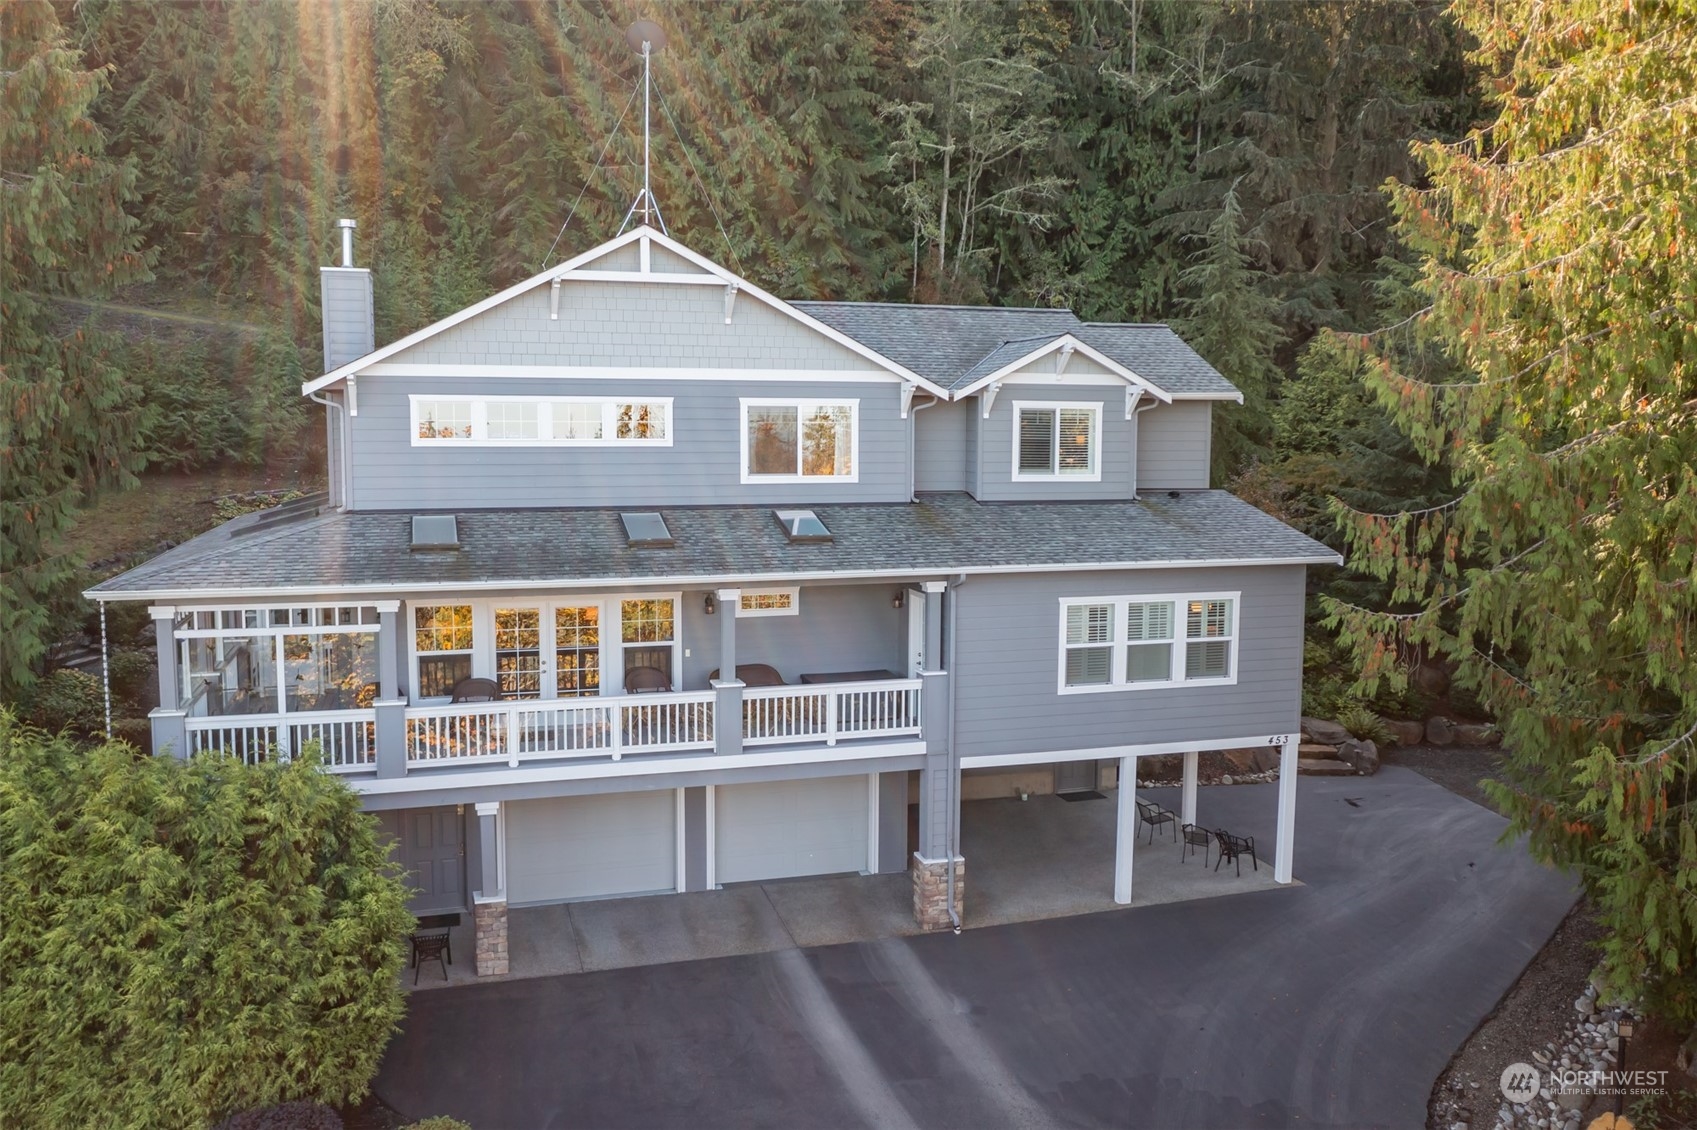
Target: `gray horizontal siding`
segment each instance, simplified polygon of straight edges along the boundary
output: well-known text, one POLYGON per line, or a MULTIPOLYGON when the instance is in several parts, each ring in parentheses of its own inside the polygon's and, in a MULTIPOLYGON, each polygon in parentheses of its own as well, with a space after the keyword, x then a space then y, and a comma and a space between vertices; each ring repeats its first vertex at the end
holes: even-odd
POLYGON ((862 356, 745 294, 735 301, 731 326, 724 323, 724 290, 720 286, 570 282, 561 287, 558 320, 550 318, 550 286, 540 286, 389 357, 391 364, 486 364, 877 370, 862 356))
POLYGON ((1299 566, 1101 573, 976 576, 956 590, 960 601, 956 633, 957 745, 963 756, 1027 753, 1290 732, 1296 730, 1300 707, 1305 571, 1299 566), (1237 684, 1061 695, 1057 692, 1060 597, 1111 596, 1241 590, 1237 684))
MULTIPOLYGON (((890 605, 899 585, 884 585, 805 586, 801 589, 799 615, 778 617, 739 617, 736 624, 738 664, 766 664, 776 668, 788 683, 797 683, 802 673, 888 669, 902 674, 902 612, 890 605)), ((719 667, 719 617, 727 613, 722 606, 716 616, 705 616, 702 599, 694 598, 685 601, 685 629, 691 640, 691 656, 683 661, 687 689, 706 687, 709 673, 719 667)))
POLYGON ((365 269, 323 268, 321 272, 321 301, 325 372, 370 353, 375 348, 371 273, 365 269))
POLYGON ((915 431, 915 489, 921 491, 964 491, 969 489, 967 470, 967 423, 975 404, 952 402, 938 402, 912 413, 915 431))
POLYGON ((1211 403, 1180 401, 1155 407, 1139 414, 1137 481, 1140 490, 1173 489, 1205 489, 1210 485, 1211 403))
POLYGON ((905 501, 909 496, 907 421, 901 419, 898 383, 829 384, 774 382, 659 381, 623 382, 566 380, 380 376, 360 381, 358 416, 353 419, 353 497, 360 510, 534 507, 538 506, 676 506, 681 505, 905 501), (408 395, 551 395, 673 398, 672 447, 413 447, 408 395), (741 397, 854 398, 859 400, 859 482, 839 484, 823 478, 796 484, 741 484, 741 397))
POLYGON ((1134 423, 1124 419, 1124 392, 1122 387, 1008 383, 1001 388, 988 419, 981 421, 979 451, 979 484, 977 496, 981 501, 1016 501, 1129 499, 1133 495, 1134 423), (1102 471, 1101 481, 1058 479, 1043 481, 1013 481, 1015 461, 1013 433, 1017 401, 1035 401, 1097 404, 1101 406, 1101 449, 1098 455, 1102 471))

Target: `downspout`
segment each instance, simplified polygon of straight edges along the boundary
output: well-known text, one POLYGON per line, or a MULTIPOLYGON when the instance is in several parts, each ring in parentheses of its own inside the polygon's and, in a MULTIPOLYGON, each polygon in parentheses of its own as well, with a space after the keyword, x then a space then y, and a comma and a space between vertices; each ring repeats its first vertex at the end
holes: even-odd
POLYGON ((931 395, 925 403, 911 406, 909 410, 910 424, 907 437, 908 457, 910 472, 910 501, 917 502, 916 423, 912 419, 919 411, 936 405, 939 401, 935 395, 931 395))
POLYGON ((344 405, 333 400, 323 399, 317 394, 309 393, 307 399, 343 414, 343 425, 337 429, 341 451, 339 459, 341 475, 336 502, 338 508, 344 510, 348 509, 348 484, 350 473, 348 463, 347 428, 346 410, 344 405))
POLYGON ((962 932, 962 921, 956 910, 956 860, 959 856, 960 759, 957 739, 956 694, 957 673, 954 667, 956 613, 954 592, 967 581, 967 574, 961 573, 945 586, 945 652, 950 676, 948 693, 949 743, 948 760, 952 786, 946 826, 947 863, 946 876, 947 885, 946 896, 949 915, 956 935, 962 932))
POLYGON ((1133 435, 1133 453, 1131 470, 1132 478, 1131 501, 1140 501, 1139 491, 1140 485, 1137 475, 1137 463, 1141 453, 1141 416, 1146 412, 1158 406, 1159 401, 1150 400, 1138 404, 1133 411, 1134 430, 1133 435))

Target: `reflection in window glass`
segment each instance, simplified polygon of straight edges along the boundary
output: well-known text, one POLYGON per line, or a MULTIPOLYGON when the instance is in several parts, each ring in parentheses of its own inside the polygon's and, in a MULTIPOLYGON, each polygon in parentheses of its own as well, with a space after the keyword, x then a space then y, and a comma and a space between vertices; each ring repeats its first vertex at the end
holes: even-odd
POLYGON ((848 405, 823 405, 808 409, 803 432, 801 474, 808 476, 847 476, 853 474, 852 455, 853 449, 852 410, 848 405))
POLYGON ((598 694, 600 685, 600 642, 599 607, 591 605, 579 607, 561 607, 555 609, 555 636, 557 689, 559 697, 578 697, 598 694))
POLYGON ((486 404, 488 436, 490 440, 537 440, 540 436, 540 405, 535 402, 491 401, 486 404))
POLYGON ((472 405, 470 401, 458 400, 426 400, 417 402, 418 439, 470 439, 472 435, 472 405))
POLYGON ((415 648, 418 653, 418 695, 425 698, 448 697, 456 683, 471 676, 471 653, 473 646, 472 610, 469 605, 423 606, 414 608, 415 632, 415 648))
POLYGON ((747 410, 749 475, 771 474, 795 475, 798 467, 798 411, 795 407, 750 405, 747 410))
POLYGON ((522 609, 497 609, 494 614, 496 676, 503 698, 535 699, 542 695, 541 611, 535 608, 522 609))
POLYGON ((663 440, 667 434, 667 405, 663 403, 621 403, 616 408, 616 438, 622 440, 663 440))
POLYGON ((365 708, 375 702, 378 691, 378 640, 376 632, 315 635, 286 635, 283 640, 285 687, 290 711, 314 711, 365 708))

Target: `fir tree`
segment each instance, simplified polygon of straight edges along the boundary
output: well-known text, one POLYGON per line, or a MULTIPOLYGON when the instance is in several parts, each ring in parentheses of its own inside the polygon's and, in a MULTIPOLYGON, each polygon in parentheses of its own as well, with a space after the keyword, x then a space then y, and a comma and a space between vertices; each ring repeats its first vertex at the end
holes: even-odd
POLYGON ((11 699, 33 682, 56 622, 80 585, 79 564, 56 544, 80 503, 96 485, 129 482, 141 459, 134 439, 139 417, 138 398, 112 360, 113 340, 88 328, 69 325, 54 311, 56 298, 98 295, 149 275, 135 221, 128 213, 136 174, 133 161, 110 160, 88 110, 107 84, 105 72, 84 70, 47 0, 20 0, 0 8, 0 349, 0 402, 7 406, 0 428, 0 698, 11 699))
POLYGON ((1610 928, 1604 964, 1617 990, 1649 992, 1653 1005, 1688 1025, 1697 1014, 1697 817, 1689 787, 1697 764, 1697 666, 1692 657, 1697 610, 1697 206, 1689 185, 1697 154, 1697 49, 1688 6, 1577 0, 1554 6, 1526 0, 1459 0, 1453 11, 1479 45, 1472 62, 1491 78, 1496 119, 1454 147, 1427 142, 1416 149, 1430 184, 1394 191, 1399 236, 1421 256, 1420 309, 1370 343, 1372 388, 1427 458, 1444 458, 1461 491, 1449 504, 1386 515, 1345 511, 1356 564, 1391 584, 1394 614, 1331 601, 1330 614, 1359 654, 1367 683, 1402 676, 1397 661, 1418 649, 1448 656, 1499 717, 1510 752, 1503 781, 1491 790, 1543 858, 1576 866, 1610 928), (1464 380, 1410 370, 1402 333, 1454 360, 1464 380))

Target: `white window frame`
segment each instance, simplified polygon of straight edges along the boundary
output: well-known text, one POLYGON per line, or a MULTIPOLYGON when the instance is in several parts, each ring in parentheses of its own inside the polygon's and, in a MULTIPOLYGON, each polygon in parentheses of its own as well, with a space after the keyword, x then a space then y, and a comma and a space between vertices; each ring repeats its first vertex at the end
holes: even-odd
POLYGON ((673 447, 676 425, 673 397, 657 396, 608 397, 604 396, 466 396, 451 394, 409 394, 410 446, 443 449, 477 447, 673 447), (468 438, 423 438, 419 436, 420 404, 430 402, 462 402, 471 404, 472 435, 468 438), (536 404, 538 412, 538 437, 534 439, 493 439, 488 436, 488 406, 494 403, 536 404), (599 439, 555 438, 553 434, 553 407, 557 405, 597 405, 601 411, 602 435, 599 439), (641 404, 663 406, 666 417, 665 435, 660 438, 617 438, 618 411, 624 406, 641 404))
MULTIPOLYGON (((682 590, 577 594, 571 592, 526 596, 424 598, 406 603, 402 622, 406 625, 410 683, 406 688, 410 706, 447 704, 448 697, 423 698, 419 693, 418 664, 419 656, 444 653, 418 652, 416 632, 411 629, 413 607, 464 604, 472 607, 473 645, 471 653, 471 677, 496 679, 495 613, 498 608, 537 607, 543 609, 544 631, 542 639, 545 663, 553 664, 553 609, 559 606, 600 606, 602 684, 599 695, 558 701, 580 702, 593 697, 623 697, 624 648, 621 604, 628 600, 672 600, 673 608, 672 670, 675 685, 682 683, 686 625, 682 590), (619 673, 616 684, 606 681, 611 670, 619 673)), ((527 700, 549 702, 555 699, 527 700)))
POLYGON ((739 398, 739 475, 742 484, 774 484, 805 483, 809 484, 858 483, 860 467, 860 400, 856 398, 777 398, 739 398), (802 454, 801 417, 807 410, 822 407, 844 407, 850 409, 851 442, 850 447, 851 473, 842 476, 806 475, 799 473, 802 454), (798 473, 793 474, 753 474, 749 467, 748 413, 751 407, 781 407, 796 408, 798 417, 797 456, 798 473))
POLYGON ((1035 401, 1017 400, 1012 403, 1011 446, 1011 482, 1100 482, 1102 478, 1102 437, 1105 402, 1075 401, 1035 401), (1020 467, 1020 422, 1023 410, 1056 410, 1056 440, 1053 455, 1057 470, 1045 472, 1023 471, 1020 467), (1092 415, 1092 426, 1089 442, 1090 469, 1086 472, 1062 472, 1058 470, 1059 456, 1059 411, 1068 410, 1088 410, 1092 415))
POLYGON ((752 589, 742 588, 735 613, 738 618, 749 618, 799 615, 799 586, 752 589), (787 608, 752 608, 744 607, 743 602, 752 597, 771 596, 789 596, 790 602, 787 608))
POLYGON ((1153 593, 1125 595, 1058 598, 1057 694, 1066 695, 1191 687, 1236 685, 1238 681, 1242 593, 1237 591, 1153 593), (1104 684, 1072 686, 1067 685, 1067 624, 1069 607, 1079 605, 1111 605, 1114 630, 1111 642, 1099 646, 1111 646, 1110 681, 1104 684), (1167 602, 1173 605, 1173 631, 1170 679, 1127 682, 1127 619, 1129 605, 1167 602), (1190 601, 1230 600, 1231 616, 1225 641, 1229 644, 1228 673, 1225 677, 1185 677, 1188 644, 1186 606, 1190 601))

